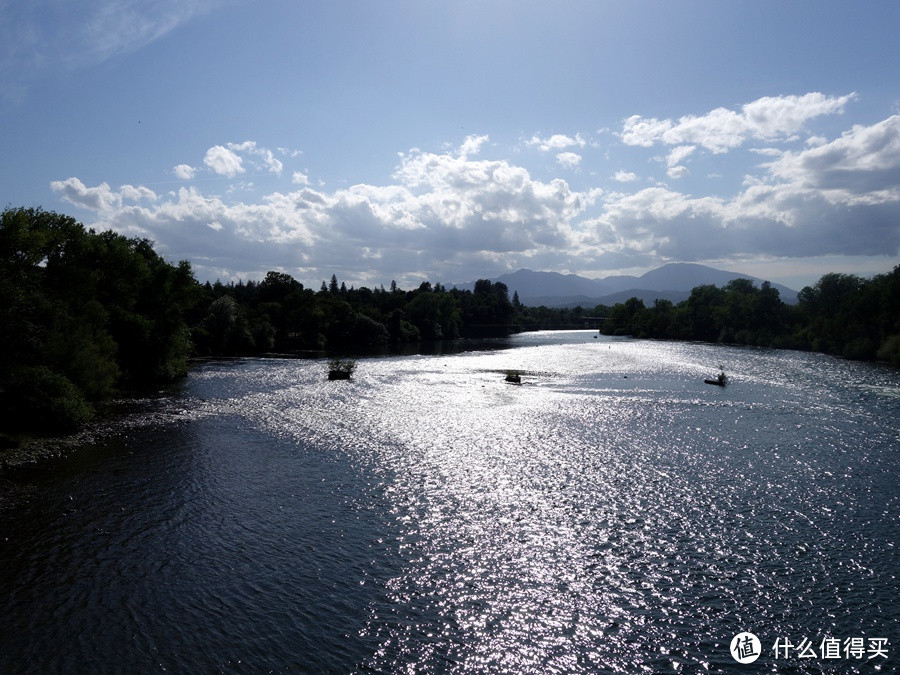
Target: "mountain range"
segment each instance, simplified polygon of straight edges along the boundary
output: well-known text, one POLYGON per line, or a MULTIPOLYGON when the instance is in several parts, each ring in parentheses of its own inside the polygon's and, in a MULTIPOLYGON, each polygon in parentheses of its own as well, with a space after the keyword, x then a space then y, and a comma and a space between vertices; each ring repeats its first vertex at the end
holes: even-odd
MULTIPOLYGON (((656 299, 666 299, 676 304, 688 298, 692 289, 697 286, 710 284, 722 287, 735 278, 749 279, 759 286, 763 281, 751 276, 691 263, 670 263, 639 276, 619 275, 596 279, 592 279, 572 274, 562 274, 554 272, 539 272, 523 269, 496 277, 490 281, 506 283, 511 297, 515 291, 524 305, 556 307, 612 305, 636 296, 651 306, 656 299)), ((783 302, 793 304, 797 302, 797 291, 776 283, 771 283, 777 289, 783 302)), ((457 284, 457 288, 470 290, 474 287, 473 283, 457 284)))

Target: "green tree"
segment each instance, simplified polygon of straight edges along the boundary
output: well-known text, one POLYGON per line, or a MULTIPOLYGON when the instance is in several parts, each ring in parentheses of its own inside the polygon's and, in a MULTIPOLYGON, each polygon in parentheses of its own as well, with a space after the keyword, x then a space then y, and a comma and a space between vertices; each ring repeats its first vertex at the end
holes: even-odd
POLYGON ((71 420, 82 419, 83 405, 112 396, 120 387, 139 387, 175 378, 185 373, 190 345, 185 318, 199 291, 188 262, 173 266, 158 256, 147 240, 127 238, 112 232, 90 232, 70 217, 37 209, 6 209, 0 216, 0 334, 6 347, 0 356, 0 397, 7 424, 33 423, 36 418, 22 411, 23 404, 42 410, 45 417, 55 411, 71 420), (57 401, 70 396, 72 405, 37 404, 42 394, 57 401), (24 393, 22 372, 34 372, 37 384, 24 393))
POLYGON ((618 303, 611 308, 603 329, 609 334, 618 335, 632 335, 638 337, 647 337, 651 323, 651 319, 642 300, 633 296, 624 303, 618 303))
POLYGON ((685 304, 683 318, 688 338, 713 342, 718 341, 722 331, 722 324, 721 317, 724 300, 725 292, 714 285, 703 285, 694 288, 685 304))

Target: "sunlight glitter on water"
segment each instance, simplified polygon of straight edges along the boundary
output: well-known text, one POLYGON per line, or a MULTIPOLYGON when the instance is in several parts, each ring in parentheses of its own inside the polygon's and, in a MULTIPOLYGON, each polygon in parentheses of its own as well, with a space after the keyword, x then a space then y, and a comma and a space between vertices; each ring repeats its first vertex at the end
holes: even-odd
MULTIPOLYGON (((404 533, 398 546, 405 570, 386 585, 391 603, 405 608, 399 619, 374 609, 367 631, 383 641, 368 667, 531 672, 593 670, 653 672, 686 664, 728 667, 727 638, 748 622, 779 624, 787 611, 802 626, 834 630, 841 610, 820 601, 839 592, 840 582, 832 581, 833 541, 825 545, 831 504, 849 507, 858 497, 821 478, 822 427, 809 448, 795 418, 812 399, 799 377, 809 372, 794 363, 793 386, 779 373, 761 368, 752 350, 724 352, 734 363, 725 367, 721 348, 598 339, 589 333, 523 336, 519 349, 442 357, 364 362, 357 382, 339 392, 303 386, 304 409, 280 413, 314 434, 318 443, 344 435, 337 443, 361 466, 382 476, 404 533), (702 379, 722 367, 736 370, 738 381, 727 391, 703 386, 702 379), (522 372, 523 386, 504 384, 503 373, 510 368, 522 372)), ((853 447, 841 439, 851 421, 827 398, 818 400, 816 424, 824 425, 837 454, 853 447), (841 420, 828 431, 831 416, 841 420)), ((861 564, 867 542, 856 540, 845 544, 858 552, 848 563, 870 579, 877 573, 861 564)))
MULTIPOLYGON (((739 672, 727 646, 735 632, 755 629, 768 648, 776 637, 880 635, 898 640, 897 471, 898 408, 896 371, 813 355, 704 345, 608 339, 584 332, 520 334, 508 342, 516 348, 443 355, 360 359, 352 382, 327 382, 322 360, 257 360, 209 364, 194 371, 182 401, 188 425, 164 446, 182 463, 144 498, 143 510, 103 520, 106 529, 128 533, 104 550, 140 567, 131 550, 146 538, 156 548, 161 522, 169 555, 131 583, 142 600, 133 618, 140 636, 160 632, 155 581, 173 585, 171 603, 201 632, 181 637, 186 645, 225 644, 241 633, 244 655, 279 671, 330 662, 314 645, 331 639, 332 659, 350 659, 362 672, 739 672), (733 377, 727 389, 702 384, 722 367, 733 377), (341 631, 355 624, 363 628, 343 641, 367 652, 341 652, 341 631), (506 370, 520 370, 522 385, 505 383, 506 370), (272 636, 291 646, 285 654, 273 652, 272 636), (204 593, 201 612, 184 600, 200 593, 204 593), (353 615, 359 602, 365 602, 366 617, 353 615), (190 573, 202 561, 202 581, 190 573)), ((227 662, 185 659, 179 665, 201 670, 227 669, 227 662)), ((73 608, 91 596, 84 585, 71 599, 73 608)), ((141 636, 140 648, 152 654, 155 644, 141 636)))
MULTIPOLYGON (((343 450, 364 470, 380 475, 403 533, 397 546, 405 568, 385 586, 392 608, 374 608, 366 632, 383 643, 367 667, 532 672, 594 670, 653 672, 686 664, 727 666, 726 639, 748 621, 778 623, 787 608, 799 606, 819 617, 819 629, 833 628, 835 616, 816 605, 815 587, 829 586, 831 553, 821 549, 822 526, 784 503, 798 501, 814 512, 828 488, 804 489, 803 482, 815 479, 819 465, 804 464, 804 443, 779 417, 793 420, 809 396, 782 384, 781 374, 759 369, 751 351, 729 351, 742 381, 727 392, 702 386, 702 378, 719 370, 722 349, 643 342, 599 340, 589 333, 523 336, 519 349, 439 357, 365 360, 356 381, 339 390, 312 383, 309 365, 299 369, 302 384, 286 388, 280 398, 262 397, 263 415, 273 429, 343 450), (522 372, 523 386, 504 384, 503 373, 511 368, 522 372), (771 465, 770 452, 793 465, 787 473, 771 465), (813 539, 784 548, 779 540, 783 535, 813 539), (740 601, 748 592, 758 600, 751 608, 740 601), (771 474, 765 486, 758 482, 760 468, 771 474)), ((875 573, 854 562, 863 575, 875 573)))

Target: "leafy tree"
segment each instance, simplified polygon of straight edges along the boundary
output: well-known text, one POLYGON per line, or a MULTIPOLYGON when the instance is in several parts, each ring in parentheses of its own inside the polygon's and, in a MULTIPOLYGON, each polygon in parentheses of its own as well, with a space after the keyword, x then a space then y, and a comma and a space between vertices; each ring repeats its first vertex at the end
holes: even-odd
POLYGON ((90 413, 90 403, 108 398, 124 387, 142 387, 185 374, 190 344, 186 320, 199 288, 186 261, 174 267, 158 256, 147 240, 130 239, 110 231, 101 233, 89 231, 70 217, 37 209, 18 208, 0 213, 0 320, 5 348, 0 356, 0 409, 6 426, 32 425, 40 419, 44 427, 54 426, 53 415, 59 415, 59 424, 76 423, 90 413), (29 386, 23 373, 30 373, 35 379, 29 386))
POLYGON ((650 323, 643 300, 633 297, 623 303, 619 303, 612 307, 606 321, 607 330, 616 335, 632 335, 640 337, 645 337, 650 323))
POLYGON ((474 336, 506 335, 510 333, 513 325, 514 309, 508 295, 508 287, 501 282, 492 282, 486 279, 481 279, 475 282, 474 288, 471 294, 458 295, 461 299, 461 312, 463 323, 468 334, 474 336))

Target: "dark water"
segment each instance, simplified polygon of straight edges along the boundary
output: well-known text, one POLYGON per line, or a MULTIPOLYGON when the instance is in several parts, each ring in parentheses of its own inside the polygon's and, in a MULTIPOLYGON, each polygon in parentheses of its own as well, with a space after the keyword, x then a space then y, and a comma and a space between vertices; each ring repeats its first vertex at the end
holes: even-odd
POLYGON ((895 369, 801 353, 594 338, 591 332, 525 334, 512 339, 513 349, 362 360, 353 382, 326 382, 323 361, 246 361, 206 364, 192 372, 181 395, 163 403, 165 415, 155 425, 134 429, 43 468, 5 475, 0 484, 0 672, 760 672, 895 672, 900 654, 900 487, 900 373, 895 369), (754 665, 741 666, 729 654, 731 638, 743 630, 759 635, 764 653, 754 665), (771 647, 780 638, 814 644, 817 658, 776 655, 771 647), (821 640, 835 638, 864 651, 822 659, 821 640), (721 364, 733 378, 727 389, 702 384, 721 364), (520 369, 523 386, 505 385, 503 371, 520 369), (887 659, 870 648, 883 643, 887 659))

